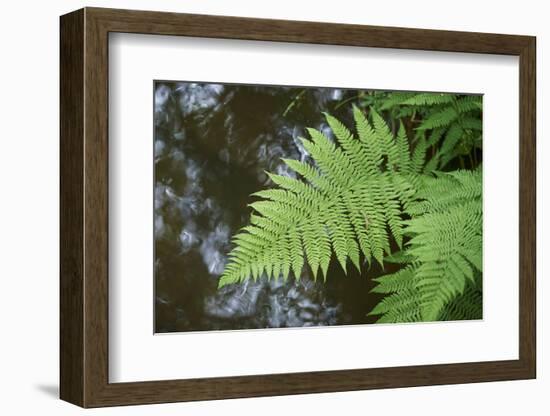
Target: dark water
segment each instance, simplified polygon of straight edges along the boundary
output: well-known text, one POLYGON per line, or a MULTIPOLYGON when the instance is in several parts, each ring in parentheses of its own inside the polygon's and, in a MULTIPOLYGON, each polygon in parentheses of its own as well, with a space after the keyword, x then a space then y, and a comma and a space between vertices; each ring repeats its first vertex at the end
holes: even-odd
POLYGON ((251 193, 270 186, 266 171, 292 175, 280 159, 284 157, 307 160, 307 155, 296 138, 305 135, 305 127, 313 127, 331 134, 322 116, 323 111, 329 112, 351 126, 351 103, 358 94, 356 90, 229 85, 176 82, 155 82, 155 291, 155 312, 156 332, 198 331, 203 330, 337 325, 370 323, 376 319, 366 316, 380 298, 369 293, 373 278, 382 272, 374 266, 360 274, 351 267, 347 276, 333 260, 325 283, 310 281, 306 270, 300 282, 290 279, 286 282, 261 280, 217 289, 217 281, 222 272, 231 248, 230 239, 239 228, 247 224, 250 214, 251 193))

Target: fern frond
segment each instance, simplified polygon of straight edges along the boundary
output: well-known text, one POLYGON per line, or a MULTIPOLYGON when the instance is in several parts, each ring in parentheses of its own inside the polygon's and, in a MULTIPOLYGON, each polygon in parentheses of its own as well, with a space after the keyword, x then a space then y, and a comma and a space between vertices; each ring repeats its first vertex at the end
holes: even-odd
POLYGON ((408 92, 394 92, 386 99, 381 107, 381 110, 387 110, 402 104, 407 101, 415 97, 418 93, 408 92))
POLYGON ((434 93, 391 93, 380 109, 390 111, 392 115, 398 114, 402 117, 409 113, 405 109, 413 109, 411 121, 418 123, 416 130, 419 135, 426 133, 426 150, 438 145, 443 139, 443 146, 439 149, 435 149, 432 153, 432 158, 428 158, 426 172, 447 166, 449 162, 460 155, 468 154, 476 144, 472 140, 479 140, 480 133, 475 133, 472 139, 471 132, 481 132, 482 128, 481 116, 482 106, 482 95, 464 95, 445 93, 438 94, 434 93), (458 144, 466 140, 468 144, 459 148, 458 144))
POLYGON ((420 173, 423 169, 425 163, 426 157, 427 145, 425 137, 422 135, 416 146, 413 153, 411 163, 411 171, 414 173, 420 173))
POLYGON ((400 103, 401 105, 424 106, 431 106, 441 104, 446 104, 452 102, 454 96, 453 94, 443 93, 439 94, 433 93, 420 93, 414 95, 414 96, 405 100, 400 103))
POLYGON ((457 297, 452 301, 446 305, 439 315, 439 319, 443 321, 465 320, 482 319, 483 309, 481 279, 479 276, 474 283, 467 286, 463 294, 457 297))
POLYGON ((441 110, 429 115, 422 123, 418 128, 418 130, 427 130, 431 129, 444 127, 448 126, 459 117, 459 113, 454 107, 450 106, 446 106, 441 110))
POLYGON ((399 162, 398 163, 401 172, 409 173, 411 170, 411 155, 408 138, 407 138, 405 129, 402 123, 400 123, 395 145, 397 149, 399 162))
POLYGON ((423 185, 416 195, 417 201, 411 203, 407 212, 413 217, 405 223, 405 234, 412 236, 401 255, 411 261, 405 268, 393 274, 380 277, 375 292, 389 294, 371 311, 373 315, 383 314, 379 322, 404 322, 415 317, 423 321, 448 319, 452 310, 473 311, 474 307, 466 306, 468 302, 477 302, 468 288, 476 283, 476 276, 481 275, 482 261, 482 205, 481 201, 482 193, 481 170, 474 171, 457 171, 425 179, 423 185), (398 304, 411 306, 416 304, 420 315, 411 315, 409 310, 399 309, 398 304), (471 298, 458 300, 466 296, 471 298))
POLYGON ((455 106, 459 114, 463 114, 472 111, 476 110, 480 110, 482 101, 482 97, 479 95, 468 95, 470 96, 465 96, 457 100, 456 101, 455 106))
POLYGON ((325 279, 332 254, 346 272, 349 260, 355 268, 360 269, 362 256, 368 263, 373 258, 382 263, 385 254, 390 254, 390 237, 401 247, 403 239, 403 211, 411 204, 415 189, 409 178, 411 167, 419 157, 411 157, 405 130, 401 127, 396 139, 382 117, 371 109, 372 124, 356 106, 353 110, 358 136, 354 136, 344 124, 329 114, 324 115, 335 136, 335 143, 316 129, 308 129, 310 139, 300 139, 313 160, 312 164, 284 158, 287 166, 299 175, 299 179, 268 173, 269 177, 276 187, 254 193, 259 199, 249 205, 254 210, 249 225, 243 228, 233 239, 235 246, 229 256, 229 261, 219 282, 219 287, 265 274, 269 278, 288 278, 290 274, 299 280, 304 264, 308 265, 316 279, 320 268, 325 279))
POLYGON ((378 283, 372 290, 373 293, 391 293, 400 292, 406 290, 412 290, 416 288, 416 284, 414 276, 415 269, 413 265, 407 265, 406 267, 394 273, 382 276, 373 280, 378 283))
POLYGON ((413 287, 406 287, 401 290, 386 297, 379 302, 369 315, 383 315, 378 319, 377 323, 412 322, 421 321, 422 317, 420 305, 417 294, 417 289, 413 287))

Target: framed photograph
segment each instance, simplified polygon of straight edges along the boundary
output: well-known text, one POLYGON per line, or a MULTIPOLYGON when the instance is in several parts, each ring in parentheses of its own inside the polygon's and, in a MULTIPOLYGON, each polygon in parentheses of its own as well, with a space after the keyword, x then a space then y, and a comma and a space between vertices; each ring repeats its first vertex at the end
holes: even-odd
POLYGON ((92 407, 526 379, 536 378, 535 203, 535 37, 91 8, 84 8, 61 17, 61 352, 61 399, 85 407, 92 407))

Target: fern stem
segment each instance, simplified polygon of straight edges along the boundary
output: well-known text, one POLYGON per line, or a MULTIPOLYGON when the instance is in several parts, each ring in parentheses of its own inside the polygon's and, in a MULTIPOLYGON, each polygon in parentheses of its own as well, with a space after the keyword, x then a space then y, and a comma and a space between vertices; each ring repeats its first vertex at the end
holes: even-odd
POLYGON ((296 104, 297 102, 305 92, 306 90, 304 89, 302 90, 301 90, 289 104, 286 108, 282 115, 282 117, 285 117, 296 104))
POLYGON ((362 96, 359 94, 352 97, 350 97, 344 100, 337 104, 334 108, 334 110, 337 110, 344 105, 354 100, 356 100, 360 98, 362 96))

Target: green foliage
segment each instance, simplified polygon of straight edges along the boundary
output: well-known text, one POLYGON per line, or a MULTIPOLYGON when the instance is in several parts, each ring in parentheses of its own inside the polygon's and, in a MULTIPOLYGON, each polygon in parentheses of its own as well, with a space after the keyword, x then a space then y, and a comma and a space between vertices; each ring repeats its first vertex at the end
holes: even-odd
POLYGON ((475 284, 468 284, 463 294, 459 295, 446 305, 439 315, 439 320, 444 321, 465 320, 482 319, 482 280, 479 276, 476 280, 475 284))
POLYGON ((405 248, 397 260, 407 265, 395 273, 375 279, 378 283, 374 292, 388 294, 372 311, 370 315, 383 315, 378 322, 400 322, 457 319, 461 316, 478 316, 480 304, 478 294, 480 285, 482 266, 482 183, 480 170, 472 171, 460 170, 423 179, 422 188, 418 191, 416 201, 410 204, 408 212, 412 218, 406 222, 404 233, 411 237, 405 248))
POLYGON ((332 115, 324 114, 334 136, 334 141, 317 130, 308 129, 309 139, 300 139, 313 162, 284 159, 284 163, 296 174, 296 178, 267 173, 274 186, 253 194, 257 200, 251 203, 252 212, 249 223, 234 236, 228 263, 219 281, 219 287, 262 276, 272 279, 295 277, 300 280, 304 267, 310 267, 314 279, 321 273, 325 280, 330 262, 334 258, 346 273, 350 265, 361 271, 376 262, 382 266, 393 263, 396 271, 377 278, 373 291, 384 296, 370 313, 381 322, 405 322, 443 320, 477 319, 482 317, 482 173, 477 159, 481 152, 481 97, 451 94, 374 92, 361 92, 353 109, 354 133, 332 115), (459 160, 461 169, 453 170, 459 160))
POLYGON ((325 278, 333 254, 346 272, 349 260, 359 270, 361 266, 361 255, 369 264, 373 258, 382 265, 384 255, 390 253, 390 238, 401 248, 403 240, 403 209, 409 205, 415 192, 412 179, 424 166, 424 153, 417 151, 411 153, 403 125, 395 137, 382 117, 375 112, 371 112, 372 122, 368 121, 358 108, 354 108, 357 138, 336 118, 326 114, 326 119, 336 138, 337 144, 317 130, 308 129, 310 139, 300 139, 315 163, 310 164, 294 160, 284 160, 288 167, 302 178, 298 179, 268 173, 276 188, 259 191, 255 195, 261 199, 249 205, 254 209, 249 225, 243 228, 233 239, 236 246, 229 255, 230 260, 219 282, 220 286, 245 280, 252 276, 255 280, 264 273, 270 278, 287 277, 292 273, 299 280, 303 266, 306 262, 316 278, 320 268, 325 278))
POLYGON ((434 168, 442 169, 452 160, 463 155, 467 155, 476 149, 481 149, 482 139, 482 97, 478 95, 467 95, 424 93, 387 93, 388 97, 380 106, 381 111, 389 111, 396 117, 396 109, 399 113, 404 114, 404 109, 409 109, 408 114, 413 114, 412 121, 417 123, 416 130, 419 135, 429 133, 428 147, 439 148, 440 153, 437 164, 434 163, 434 168))

